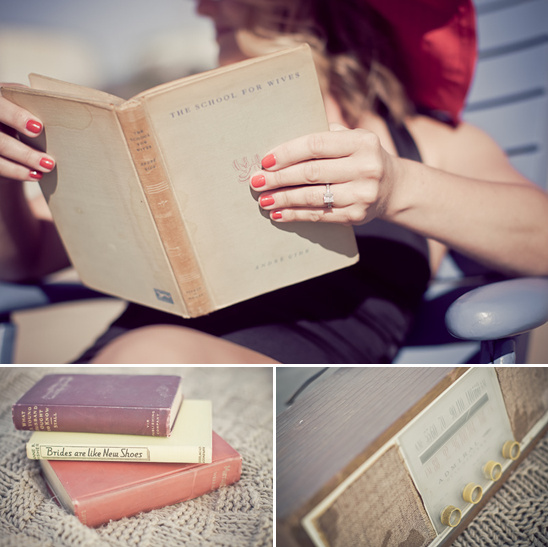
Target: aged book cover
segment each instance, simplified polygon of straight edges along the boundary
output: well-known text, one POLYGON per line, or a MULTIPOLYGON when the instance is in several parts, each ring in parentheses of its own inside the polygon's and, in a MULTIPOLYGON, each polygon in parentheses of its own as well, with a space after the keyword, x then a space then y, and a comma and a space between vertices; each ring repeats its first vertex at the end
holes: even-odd
POLYGON ((140 463, 122 462, 85 462, 40 460, 43 475, 50 489, 60 504, 69 512, 76 515, 81 522, 91 527, 95 527, 108 522, 195 498, 224 486, 232 484, 239 480, 241 475, 242 461, 241 455, 213 431, 213 455, 212 462, 208 464, 140 463))
POLYGON ((33 433, 27 444, 27 456, 32 459, 84 460, 99 461, 127 461, 190 463, 210 463, 212 456, 212 401, 184 399, 170 437, 156 437, 137 435, 121 435, 115 434, 37 431, 33 433))
POLYGON ((43 135, 32 141, 57 159, 57 169, 43 177, 40 183, 70 258, 84 283, 103 292, 186 317, 202 315, 233 304, 356 263, 358 254, 352 227, 324 223, 275 224, 259 207, 256 194, 249 188, 250 175, 260 167, 260 159, 273 147, 296 137, 329 128, 311 52, 305 45, 181 79, 149 90, 125 101, 112 95, 36 75, 30 77, 32 88, 3 87, 2 95, 36 114, 45 124, 43 135))
POLYGON ((159 436, 169 436, 183 399, 182 380, 179 376, 115 374, 51 374, 43 377, 12 406, 12 417, 16 429, 38 431, 78 432, 124 434, 159 436))

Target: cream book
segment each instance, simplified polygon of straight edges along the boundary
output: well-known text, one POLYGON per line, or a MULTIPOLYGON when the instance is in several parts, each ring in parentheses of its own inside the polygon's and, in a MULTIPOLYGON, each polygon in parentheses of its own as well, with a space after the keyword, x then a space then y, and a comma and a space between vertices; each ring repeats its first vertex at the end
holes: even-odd
POLYGON ((260 159, 273 147, 298 136, 328 129, 325 111, 310 48, 304 45, 188 77, 147 90, 127 101, 105 93, 36 75, 30 75, 31 88, 3 86, 2 95, 32 112, 44 122, 44 134, 31 142, 57 159, 56 169, 39 181, 69 256, 84 284, 112 295, 186 317, 200 316, 276 289, 291 285, 353 264, 359 259, 352 227, 322 223, 275 224, 258 206, 257 195, 249 186, 250 175, 260 167, 260 159))
POLYGON ((212 406, 209 400, 185 400, 184 399, 170 437, 153 437, 141 435, 128 435, 93 433, 63 432, 34 432, 27 443, 27 457, 31 459, 64 460, 97 461, 127 461, 186 463, 212 463, 212 406))

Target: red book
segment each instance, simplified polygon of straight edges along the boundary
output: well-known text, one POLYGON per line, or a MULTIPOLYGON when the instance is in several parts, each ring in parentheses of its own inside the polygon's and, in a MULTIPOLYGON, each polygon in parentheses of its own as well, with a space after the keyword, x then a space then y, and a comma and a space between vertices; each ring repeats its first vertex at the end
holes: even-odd
POLYGON ((195 498, 239 480, 241 475, 242 461, 240 454, 218 435, 213 432, 213 461, 209 464, 181 464, 161 463, 40 460, 43 475, 50 489, 60 504, 87 526, 95 527, 108 522, 195 498))
POLYGON ((46 431, 125 434, 157 436, 169 436, 183 398, 181 377, 177 376, 116 374, 51 374, 43 377, 12 406, 12 417, 16 429, 36 431, 46 431))

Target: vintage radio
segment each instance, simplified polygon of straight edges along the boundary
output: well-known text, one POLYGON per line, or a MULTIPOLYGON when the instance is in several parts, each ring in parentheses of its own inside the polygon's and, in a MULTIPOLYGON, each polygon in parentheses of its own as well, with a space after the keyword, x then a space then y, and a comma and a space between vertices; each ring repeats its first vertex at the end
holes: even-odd
POLYGON ((369 368, 336 368, 319 378, 288 408, 279 414, 277 420, 277 538, 279 547, 302 545, 321 547, 371 546, 375 547, 448 545, 470 522, 546 431, 548 422, 548 368, 542 368, 369 368))

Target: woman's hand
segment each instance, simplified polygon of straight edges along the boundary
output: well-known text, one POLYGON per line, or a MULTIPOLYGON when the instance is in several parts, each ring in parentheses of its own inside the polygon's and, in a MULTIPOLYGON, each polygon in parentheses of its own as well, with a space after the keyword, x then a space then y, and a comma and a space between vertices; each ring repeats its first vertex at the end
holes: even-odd
POLYGON ((254 190, 260 192, 259 203, 263 209, 269 211, 272 220, 280 222, 305 221, 360 225, 382 215, 387 206, 393 182, 393 158, 383 149, 377 136, 372 132, 361 129, 350 130, 334 124, 329 132, 319 133, 298 138, 277 147, 262 159, 263 170, 251 177, 251 185, 254 190), (332 204, 328 205, 327 184, 332 195, 332 204))
POLYGON ((39 278, 65 267, 69 265, 69 261, 61 241, 53 223, 46 202, 41 195, 29 202, 23 185, 17 181, 37 180, 41 178, 43 173, 54 169, 55 163, 52 157, 20 141, 17 134, 32 138, 39 136, 43 129, 42 122, 29 112, 0 96, 0 242, 0 279, 16 282, 39 278))
POLYGON ((28 111, 0 96, 0 178, 22 181, 29 180, 39 180, 45 172, 51 171, 55 166, 55 162, 52 157, 25 144, 17 138, 17 132, 31 138, 39 136, 43 129, 43 124, 28 111))

